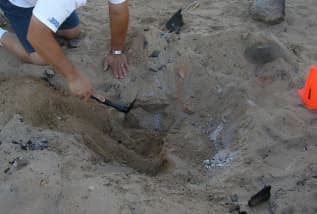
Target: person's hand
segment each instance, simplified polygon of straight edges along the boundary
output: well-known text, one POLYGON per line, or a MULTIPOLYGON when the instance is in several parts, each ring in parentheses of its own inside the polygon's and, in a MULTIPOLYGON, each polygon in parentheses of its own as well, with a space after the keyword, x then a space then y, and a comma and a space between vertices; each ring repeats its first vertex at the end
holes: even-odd
POLYGON ((68 80, 69 84, 69 87, 72 94, 83 99, 88 100, 93 93, 93 89, 90 82, 82 75, 79 73, 76 77, 70 80, 68 80))
POLYGON ((129 69, 127 59, 125 54, 116 55, 112 54, 108 54, 105 59, 104 64, 104 70, 108 70, 109 68, 111 69, 113 74, 116 78, 121 79, 125 77, 129 71, 129 69))

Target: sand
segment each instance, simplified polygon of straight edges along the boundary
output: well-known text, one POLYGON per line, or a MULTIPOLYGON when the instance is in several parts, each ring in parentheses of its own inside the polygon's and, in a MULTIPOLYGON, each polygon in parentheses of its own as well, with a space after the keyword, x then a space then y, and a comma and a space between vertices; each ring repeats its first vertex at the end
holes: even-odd
POLYGON ((310 65, 317 62, 317 3, 312 0, 287 0, 286 16, 284 21, 276 25, 269 25, 253 20, 249 13, 251 0, 200 0, 200 6, 184 12, 184 26, 179 34, 168 34, 161 29, 163 25, 171 15, 191 1, 170 0, 142 1, 130 1, 131 19, 126 50, 131 68, 128 77, 123 80, 117 80, 108 72, 103 72, 102 60, 109 47, 109 38, 107 6, 103 0, 92 1, 79 11, 82 21, 83 34, 80 48, 72 49, 64 48, 67 55, 91 80, 96 90, 113 100, 128 104, 136 100, 133 109, 126 115, 92 101, 86 102, 70 96, 63 78, 58 74, 48 82, 42 79, 46 71, 52 72, 52 68, 23 64, 1 47, 0 54, 0 214, 73 214, 126 213, 141 214, 192 213, 211 214, 228 213, 239 204, 241 210, 250 213, 317 213, 317 185, 317 118, 315 112, 306 109, 297 95, 297 89, 302 88, 310 65), (266 185, 272 185, 271 200, 252 209, 247 206, 248 199, 266 185), (32 150, 31 143, 45 148, 32 150), (265 54, 258 49, 265 46, 265 54), (20 161, 21 165, 14 161, 18 156, 20 161), (159 56, 150 57, 154 51, 159 56))

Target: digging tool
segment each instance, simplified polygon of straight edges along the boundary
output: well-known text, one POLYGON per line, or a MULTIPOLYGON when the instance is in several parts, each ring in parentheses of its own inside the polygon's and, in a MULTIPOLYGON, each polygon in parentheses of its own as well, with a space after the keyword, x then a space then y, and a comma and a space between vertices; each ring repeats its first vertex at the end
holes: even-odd
POLYGON ((104 98, 99 98, 95 96, 91 96, 91 100, 92 99, 104 105, 112 107, 119 111, 124 113, 128 113, 131 109, 132 108, 135 101, 135 100, 129 105, 119 104, 121 103, 116 103, 105 98, 103 99, 104 98))
POLYGON ((200 3, 200 1, 198 0, 193 0, 193 1, 189 3, 182 8, 177 11, 167 22, 165 25, 166 29, 169 30, 169 33, 176 32, 177 34, 180 33, 181 28, 184 24, 182 12, 186 12, 192 9, 199 7, 200 3))

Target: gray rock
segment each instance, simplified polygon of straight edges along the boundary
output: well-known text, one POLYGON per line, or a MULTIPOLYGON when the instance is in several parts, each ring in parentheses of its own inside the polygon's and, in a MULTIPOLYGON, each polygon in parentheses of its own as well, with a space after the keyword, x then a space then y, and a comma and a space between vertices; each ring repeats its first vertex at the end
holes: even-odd
POLYGON ((264 22, 268 24, 277 24, 283 21, 284 20, 285 12, 285 0, 254 0, 250 8, 250 12, 253 18, 253 19, 264 22))
POLYGON ((128 113, 125 119, 126 119, 126 124, 130 126, 132 128, 140 128, 147 129, 153 131, 163 132, 167 131, 173 122, 172 118, 168 117, 167 113, 161 112, 148 112, 141 108, 137 108, 128 113))
POLYGON ((274 36, 270 34, 260 33, 249 33, 244 37, 246 48, 244 54, 244 55, 249 62, 256 65, 263 65, 267 63, 271 63, 279 58, 283 58, 284 60, 290 64, 294 65, 295 61, 294 57, 284 45, 274 36))

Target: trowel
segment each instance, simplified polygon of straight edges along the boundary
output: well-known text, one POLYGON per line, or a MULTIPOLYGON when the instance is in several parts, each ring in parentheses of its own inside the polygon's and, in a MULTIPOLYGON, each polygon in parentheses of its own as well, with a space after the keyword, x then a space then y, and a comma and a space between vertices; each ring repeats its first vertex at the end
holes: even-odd
POLYGON ((112 107, 117 110, 124 113, 128 113, 131 109, 133 106, 135 102, 135 99, 130 105, 120 104, 122 103, 117 103, 102 97, 96 96, 92 95, 94 96, 89 97, 92 99, 104 105, 112 107))
POLYGON ((166 23, 165 26, 168 31, 169 29, 169 33, 176 32, 177 34, 180 33, 181 28, 184 24, 182 12, 186 12, 192 9, 199 7, 200 3, 200 1, 198 0, 193 0, 193 1, 189 3, 182 8, 177 11, 166 23))

